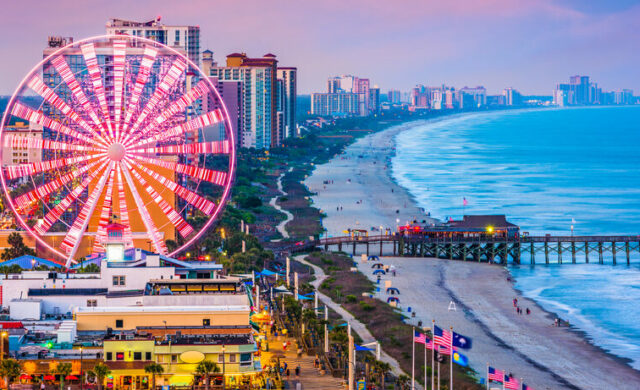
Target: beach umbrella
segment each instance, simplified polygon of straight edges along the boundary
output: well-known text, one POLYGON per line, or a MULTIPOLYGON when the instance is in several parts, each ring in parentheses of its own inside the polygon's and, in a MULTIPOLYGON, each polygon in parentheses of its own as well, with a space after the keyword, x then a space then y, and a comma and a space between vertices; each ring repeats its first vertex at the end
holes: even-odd
POLYGON ((373 275, 377 275, 380 274, 384 275, 387 273, 384 270, 380 269, 373 271, 373 275))
POLYGON ((370 256, 369 255, 368 260, 370 260, 379 261, 379 257, 374 255, 370 256))
POLYGON ((51 375, 45 375, 43 378, 43 380, 55 381, 53 380, 55 380, 55 376, 51 375))
POLYGON ((383 264, 381 263, 376 263, 372 265, 371 268, 376 268, 378 269, 383 268, 383 264))
POLYGON ((32 378, 32 376, 28 374, 23 374, 21 375, 20 376, 20 380, 31 380, 32 378))
POLYGON ((74 375, 68 375, 64 378, 67 380, 76 380, 79 378, 74 375))

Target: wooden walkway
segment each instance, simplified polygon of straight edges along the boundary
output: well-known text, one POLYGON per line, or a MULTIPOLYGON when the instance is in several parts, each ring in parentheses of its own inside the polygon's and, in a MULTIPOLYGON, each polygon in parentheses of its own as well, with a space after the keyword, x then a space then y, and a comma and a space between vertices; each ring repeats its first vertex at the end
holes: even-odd
POLYGON ((485 262, 497 262, 503 264, 511 262, 519 264, 525 262, 532 264, 540 264, 543 258, 544 264, 557 263, 587 263, 592 262, 617 265, 620 261, 629 264, 634 260, 640 260, 640 235, 616 236, 529 236, 506 240, 497 238, 434 239, 420 236, 385 235, 371 235, 358 237, 344 236, 302 241, 295 243, 282 243, 273 250, 285 253, 300 252, 315 248, 348 252, 352 254, 363 253, 367 255, 388 256, 430 257, 485 262))

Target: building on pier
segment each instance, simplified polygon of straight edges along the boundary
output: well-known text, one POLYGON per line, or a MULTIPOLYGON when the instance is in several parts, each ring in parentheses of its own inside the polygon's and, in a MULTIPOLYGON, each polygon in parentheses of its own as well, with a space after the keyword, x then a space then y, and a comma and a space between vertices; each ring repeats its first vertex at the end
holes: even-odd
POLYGON ((443 224, 439 225, 414 223, 399 227, 399 233, 412 236, 423 236, 436 239, 476 239, 480 240, 495 239, 518 239, 520 235, 519 226, 507 221, 505 215, 465 215, 462 220, 450 220, 443 224))

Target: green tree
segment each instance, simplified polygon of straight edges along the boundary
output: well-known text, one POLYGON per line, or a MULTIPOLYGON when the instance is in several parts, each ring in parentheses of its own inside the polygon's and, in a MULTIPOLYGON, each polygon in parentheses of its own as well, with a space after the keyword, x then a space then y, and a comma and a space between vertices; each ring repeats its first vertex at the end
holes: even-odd
POLYGON ((375 366, 375 371, 379 374, 380 378, 381 389, 385 389, 385 379, 387 375, 391 372, 391 367, 389 363, 384 362, 380 361, 376 361, 375 366))
POLYGON ((210 384, 210 376, 212 373, 216 373, 220 372, 220 369, 216 363, 212 361, 208 360, 204 360, 198 364, 196 369, 196 373, 205 376, 205 390, 209 390, 210 384))
POLYGON ((94 263, 90 263, 79 271, 81 273, 100 273, 100 267, 94 263))
POLYGON ((154 362, 149 364, 144 367, 144 371, 152 376, 152 389, 150 390, 155 390, 156 388, 156 375, 164 373, 164 368, 159 364, 154 362))
POLYGON ((0 366, 0 374, 5 380, 6 385, 7 383, 7 388, 9 388, 12 380, 20 375, 21 369, 19 362, 13 359, 6 359, 1 361, 0 366))
POLYGON ((68 377, 72 371, 72 367, 71 363, 66 363, 60 362, 60 364, 59 362, 54 370, 54 373, 60 375, 60 389, 63 390, 64 388, 64 381, 67 375, 68 377))
POLYGON ((102 390, 102 387, 105 379, 111 372, 111 371, 108 366, 107 366, 103 363, 99 362, 90 373, 96 378, 97 386, 98 386, 98 390, 102 390))
POLYGON ((25 255, 35 255, 35 251, 24 244, 22 235, 16 232, 9 234, 8 241, 9 247, 4 250, 0 257, 4 261, 19 257, 25 255))

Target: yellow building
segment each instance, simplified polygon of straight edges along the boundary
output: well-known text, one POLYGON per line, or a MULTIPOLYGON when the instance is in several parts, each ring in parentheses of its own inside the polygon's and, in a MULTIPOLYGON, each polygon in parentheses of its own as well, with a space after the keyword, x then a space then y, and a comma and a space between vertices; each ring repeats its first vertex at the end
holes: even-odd
MULTIPOLYGON (((174 328, 161 339, 144 333, 116 335, 104 340, 104 360, 112 371, 109 383, 116 390, 146 390, 151 387, 152 377, 144 371, 144 367, 153 362, 160 364, 163 368, 164 372, 156 377, 156 385, 187 386, 197 384, 196 371, 198 364, 206 359, 218 365, 219 373, 211 375, 211 385, 222 384, 223 377, 228 386, 255 383, 261 374, 261 366, 258 358, 254 359, 256 348, 251 328, 247 327, 207 327, 191 328, 194 334, 182 334, 174 328)), ((159 332, 163 328, 154 328, 159 332)))
POLYGON ((250 308, 246 305, 219 305, 215 306, 142 306, 108 307, 78 307, 74 313, 78 331, 105 331, 110 328, 115 331, 134 330, 139 327, 150 326, 160 327, 165 326, 228 326, 249 325, 250 308))

